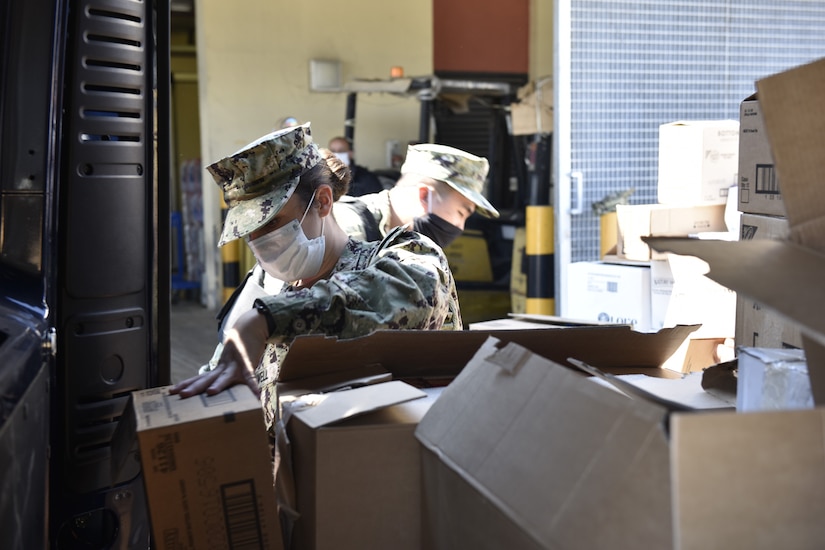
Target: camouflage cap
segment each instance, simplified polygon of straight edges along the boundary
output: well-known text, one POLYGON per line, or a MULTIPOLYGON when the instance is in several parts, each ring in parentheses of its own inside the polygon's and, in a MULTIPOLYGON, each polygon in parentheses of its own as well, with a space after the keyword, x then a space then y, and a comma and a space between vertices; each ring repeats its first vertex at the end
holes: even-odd
POLYGON ((262 137, 237 152, 210 165, 207 169, 222 189, 228 209, 218 246, 246 236, 268 223, 280 210, 293 194, 301 175, 317 164, 321 159, 318 149, 311 136, 310 123, 278 130, 262 137))
POLYGON ((434 144, 409 145, 406 158, 401 168, 401 174, 414 173, 445 182, 475 204, 479 213, 488 217, 498 217, 499 213, 482 194, 489 168, 489 164, 486 158, 476 156, 461 150, 449 146, 434 144))

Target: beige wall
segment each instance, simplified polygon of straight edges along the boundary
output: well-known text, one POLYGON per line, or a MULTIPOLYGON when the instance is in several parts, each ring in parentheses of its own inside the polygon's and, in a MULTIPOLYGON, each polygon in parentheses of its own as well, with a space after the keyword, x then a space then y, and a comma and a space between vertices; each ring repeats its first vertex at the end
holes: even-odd
MULTIPOLYGON (((388 78, 391 66, 402 66, 407 76, 432 75, 432 0, 353 0, 345 4, 328 0, 289 3, 284 0, 235 0, 231 2, 196 0, 196 17, 201 137, 201 157, 205 165, 235 151, 273 129, 279 118, 290 115, 311 123, 316 142, 325 145, 331 137, 343 134, 347 94, 309 92, 309 60, 314 59, 339 59, 342 63, 343 79, 388 78)), ((413 99, 380 94, 360 95, 358 99, 354 148, 359 162, 374 169, 387 167, 386 142, 394 139, 402 143, 418 139, 419 103, 413 99)), ((221 258, 215 246, 220 228, 220 198, 210 176, 204 173, 204 211, 206 267, 204 286, 208 307, 217 307, 221 294, 221 258)), ((552 73, 552 1, 531 0, 530 78, 545 76, 552 73)))

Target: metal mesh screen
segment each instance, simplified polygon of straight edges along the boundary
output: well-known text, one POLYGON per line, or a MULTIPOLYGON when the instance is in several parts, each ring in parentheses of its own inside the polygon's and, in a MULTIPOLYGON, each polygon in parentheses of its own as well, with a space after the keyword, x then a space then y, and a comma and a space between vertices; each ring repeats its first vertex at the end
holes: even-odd
POLYGON ((740 0, 727 2, 664 0, 660 2, 573 0, 571 4, 571 169, 583 173, 585 213, 571 217, 571 262, 599 259, 599 219, 588 206, 614 193, 633 188, 631 204, 657 203, 658 129, 661 124, 678 120, 739 119, 739 102, 755 91, 755 80, 825 56, 825 1, 740 0))

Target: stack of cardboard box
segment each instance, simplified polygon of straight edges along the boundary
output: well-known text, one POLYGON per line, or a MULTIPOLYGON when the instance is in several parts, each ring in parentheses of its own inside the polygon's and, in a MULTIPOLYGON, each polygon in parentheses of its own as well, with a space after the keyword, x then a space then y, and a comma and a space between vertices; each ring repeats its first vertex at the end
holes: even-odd
MULTIPOLYGON (((825 158, 821 151, 825 136, 825 109, 820 98, 825 85, 825 59, 757 81, 757 94, 777 181, 781 181, 781 196, 787 223, 787 238, 741 240, 737 242, 702 242, 654 237, 646 240, 653 248, 698 256, 710 264, 709 277, 734 290, 777 318, 783 328, 772 332, 778 348, 786 342, 786 328, 799 331, 815 407, 811 409, 721 414, 702 429, 700 416, 675 417, 671 425, 672 440, 705 451, 694 455, 692 461, 672 460, 676 548, 818 548, 825 539, 825 529, 820 519, 825 510, 825 440, 822 430, 825 398, 825 285, 825 189, 822 184, 825 158)), ((749 191, 744 204, 753 205, 758 177, 748 176, 749 191)), ((755 98, 744 101, 743 109, 751 116, 755 98)))
MULTIPOLYGON (((781 193, 762 112, 757 94, 753 94, 742 102, 740 109, 740 139, 738 207, 742 214, 741 221, 740 239, 787 239, 789 229, 785 211, 785 204, 781 193)), ((755 347, 781 347, 800 348, 802 344, 798 328, 751 298, 739 295, 736 301, 736 329, 735 340, 737 345, 755 347)), ((772 262, 771 258, 765 257, 765 263, 772 262)))
MULTIPOLYGON (((601 261, 572 263, 568 270, 568 293, 566 297, 564 315, 572 318, 626 323, 641 331, 651 331, 680 324, 701 324, 700 328, 690 338, 701 342, 686 342, 681 355, 688 357, 688 346, 715 347, 733 341, 735 329, 736 293, 706 277, 707 264, 693 257, 681 257, 652 250, 641 238, 648 236, 685 236, 694 234, 735 239, 739 229, 735 192, 738 167, 739 122, 731 120, 713 121, 682 121, 660 125, 658 203, 635 205, 618 204, 616 208, 617 240, 614 254, 605 255, 601 261)), ((708 363, 688 365, 673 360, 670 365, 679 371, 707 367, 708 363)), ((728 356, 734 353, 731 344, 728 356)))

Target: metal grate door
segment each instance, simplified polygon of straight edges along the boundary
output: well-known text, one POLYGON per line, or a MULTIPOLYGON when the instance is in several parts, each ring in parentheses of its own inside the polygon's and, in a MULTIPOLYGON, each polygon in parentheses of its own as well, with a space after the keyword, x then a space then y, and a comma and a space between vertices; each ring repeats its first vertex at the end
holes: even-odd
POLYGON ((665 0, 658 2, 579 0, 556 0, 556 141, 555 156, 557 260, 557 298, 566 296, 566 263, 599 259, 599 222, 590 205, 616 192, 632 189, 631 204, 657 203, 658 125, 677 120, 738 119, 740 102, 755 91, 755 80, 825 56, 825 0, 792 1, 746 0, 715 2, 704 0, 665 0))

